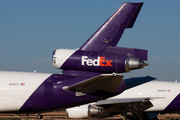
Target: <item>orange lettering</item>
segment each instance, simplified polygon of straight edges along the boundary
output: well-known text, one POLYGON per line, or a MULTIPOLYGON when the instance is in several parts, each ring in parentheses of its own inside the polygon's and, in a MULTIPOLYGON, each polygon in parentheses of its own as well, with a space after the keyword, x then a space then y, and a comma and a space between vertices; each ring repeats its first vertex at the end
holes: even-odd
POLYGON ((102 59, 105 59, 105 57, 100 57, 100 66, 104 66, 106 65, 102 63, 106 61, 102 59))
POLYGON ((111 63, 112 61, 113 60, 108 61, 107 59, 106 62, 107 63, 106 66, 108 66, 112 67, 111 63))

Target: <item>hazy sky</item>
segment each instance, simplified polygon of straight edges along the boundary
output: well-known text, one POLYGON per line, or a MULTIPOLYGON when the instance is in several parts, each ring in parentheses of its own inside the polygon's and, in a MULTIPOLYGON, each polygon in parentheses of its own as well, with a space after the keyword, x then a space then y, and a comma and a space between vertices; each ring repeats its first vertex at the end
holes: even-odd
MULTIPOLYGON (((128 0, 93 0, 89 1, 81 0, 76 1, 70 0, 52 0, 54 1, 46 0, 20 0, 16 1, 12 0, 0 0, 0 71, 20 71, 33 72, 35 69, 38 72, 55 73, 59 73, 60 70, 53 68, 51 60, 53 50, 55 49, 62 48, 75 49, 80 47, 103 23, 123 2, 140 2, 136 0, 126 1, 128 0)), ((120 47, 124 47, 146 49, 148 50, 148 60, 149 66, 144 68, 144 69, 132 71, 129 73, 125 73, 125 78, 150 75, 151 76, 156 77, 160 80, 172 81, 176 80, 180 81, 180 73, 179 69, 180 53, 180 0, 169 1, 171 0, 142 0, 144 4, 138 17, 132 29, 126 29, 118 45, 120 47)))

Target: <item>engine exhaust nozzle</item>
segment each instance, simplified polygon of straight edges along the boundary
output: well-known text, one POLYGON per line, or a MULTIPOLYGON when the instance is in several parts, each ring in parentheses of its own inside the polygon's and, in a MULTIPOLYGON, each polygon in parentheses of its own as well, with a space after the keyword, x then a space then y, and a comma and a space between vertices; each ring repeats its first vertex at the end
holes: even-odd
POLYGON ((131 57, 127 57, 125 63, 125 71, 128 72, 131 70, 137 69, 144 68, 144 66, 148 66, 149 65, 142 60, 135 58, 131 57))

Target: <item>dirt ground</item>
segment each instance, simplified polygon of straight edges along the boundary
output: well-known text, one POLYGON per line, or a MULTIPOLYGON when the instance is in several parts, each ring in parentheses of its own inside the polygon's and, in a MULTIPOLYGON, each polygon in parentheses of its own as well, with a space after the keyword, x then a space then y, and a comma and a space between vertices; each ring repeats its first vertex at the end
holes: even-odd
MULTIPOLYGON (((65 111, 61 111, 63 112, 55 112, 45 113, 41 114, 43 115, 43 120, 66 120, 68 119, 66 115, 65 111)), ((172 120, 173 117, 173 120, 180 120, 180 115, 178 114, 168 114, 160 115, 159 113, 158 118, 158 119, 163 120, 172 120)), ((34 114, 29 115, 29 118, 28 116, 24 114, 20 114, 19 117, 22 120, 37 120, 36 117, 36 115, 34 114)), ((16 116, 12 114, 0 114, 0 120, 13 120, 11 119, 16 118, 16 116)), ((119 120, 121 116, 122 115, 115 115, 117 116, 106 118, 103 119, 105 120, 119 120)), ((88 119, 86 119, 86 120, 99 120, 101 119, 90 118, 88 119)), ((85 119, 79 119, 80 120, 85 120, 85 119)), ((103 120, 102 118, 101 120, 103 120)))

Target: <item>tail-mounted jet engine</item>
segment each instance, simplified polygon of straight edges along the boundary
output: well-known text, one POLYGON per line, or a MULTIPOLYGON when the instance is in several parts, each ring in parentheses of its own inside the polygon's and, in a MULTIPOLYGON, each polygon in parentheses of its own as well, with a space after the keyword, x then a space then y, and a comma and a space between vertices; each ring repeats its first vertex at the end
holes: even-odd
MULTIPOLYGON (((117 73, 128 72, 131 70, 138 69, 142 68, 147 65, 143 60, 131 56, 133 56, 134 55, 120 52, 98 51, 88 51, 78 50, 62 49, 58 49, 53 51, 53 66, 56 68, 66 70, 70 70, 87 71, 91 72, 108 73, 116 72, 117 73)), ((145 51, 145 52, 147 51, 143 50, 141 51, 145 51)), ((146 56, 148 55, 146 54, 145 54, 146 56)))
POLYGON ((78 71, 82 71, 86 73, 90 72, 101 73, 112 73, 114 72, 116 73, 129 72, 130 70, 139 69, 149 64, 144 63, 144 60, 147 60, 147 50, 145 50, 130 48, 116 47, 123 33, 126 28, 132 28, 140 11, 143 4, 144 3, 125 3, 115 11, 98 29, 80 48, 76 50, 58 49, 53 52, 53 65, 54 67, 59 69, 63 69, 65 73, 74 73, 78 71))

